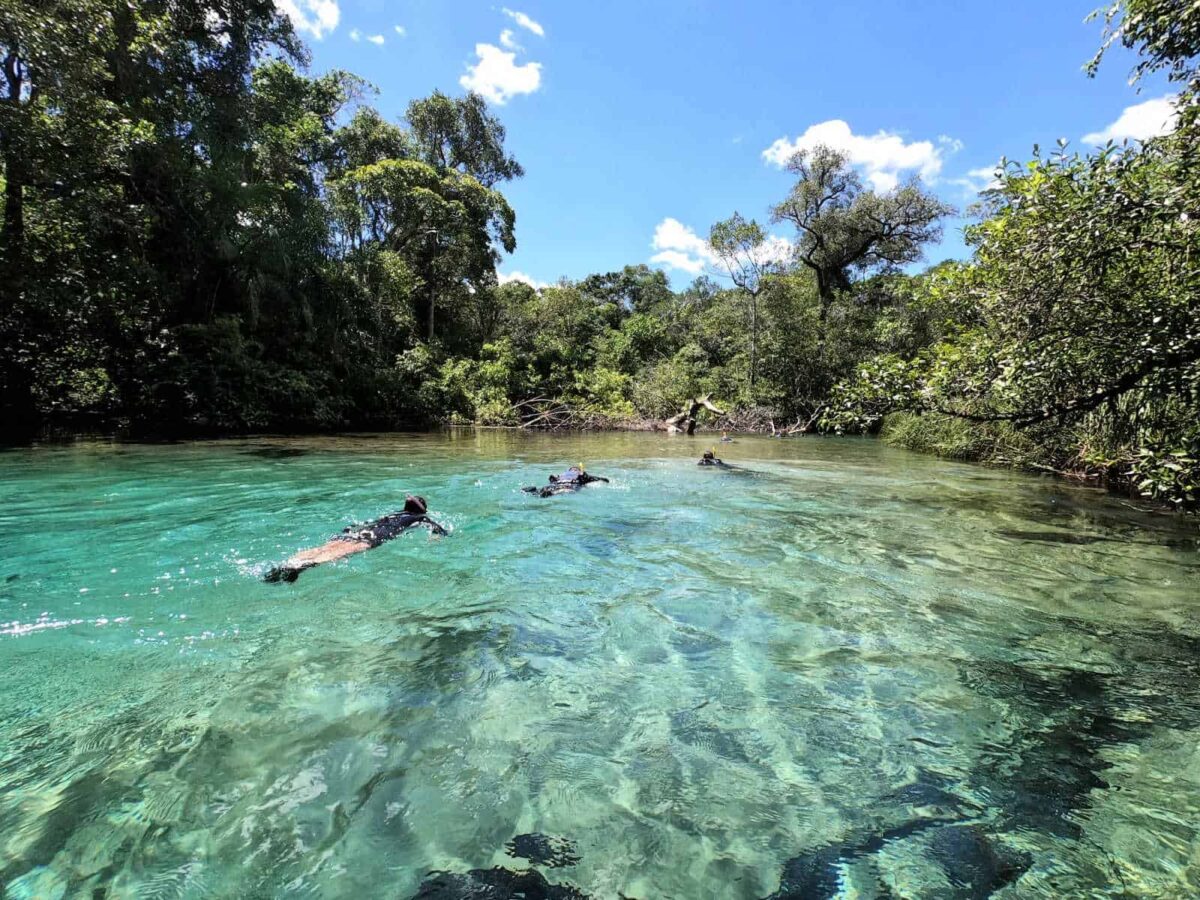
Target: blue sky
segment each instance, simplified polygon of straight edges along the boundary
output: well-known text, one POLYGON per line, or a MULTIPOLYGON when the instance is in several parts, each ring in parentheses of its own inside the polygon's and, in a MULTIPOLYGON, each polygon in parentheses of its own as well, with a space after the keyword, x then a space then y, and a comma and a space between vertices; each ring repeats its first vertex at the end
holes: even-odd
MULTIPOLYGON (((648 0, 590 3, 513 0, 511 7, 461 0, 280 0, 311 48, 314 72, 343 67, 366 78, 380 90, 373 103, 388 117, 400 118, 408 101, 437 89, 460 95, 468 83, 485 94, 508 129, 508 145, 526 169, 526 177, 503 187, 517 213, 518 250, 500 265, 501 275, 548 283, 657 259, 680 288, 706 266, 701 239, 713 222, 736 211, 764 222, 791 185, 787 174, 772 162, 791 148, 824 140, 848 149, 867 181, 881 189, 919 173, 944 200, 964 208, 998 158, 1027 159, 1035 142, 1049 149, 1060 136, 1084 147, 1083 137, 1143 137, 1161 128, 1169 115, 1164 80, 1149 80, 1138 94, 1127 82, 1131 56, 1115 52, 1092 80, 1081 70, 1100 42, 1100 22, 1083 23, 1098 0, 1008 0, 1004 5, 966 0, 800 0, 796 2, 648 0)), ((943 243, 929 252, 928 261, 966 256, 959 220, 949 223, 943 243)))

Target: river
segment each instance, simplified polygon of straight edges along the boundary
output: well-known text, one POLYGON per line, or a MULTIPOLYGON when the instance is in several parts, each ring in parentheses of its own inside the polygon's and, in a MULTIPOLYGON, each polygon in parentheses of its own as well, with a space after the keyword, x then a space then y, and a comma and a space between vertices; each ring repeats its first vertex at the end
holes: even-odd
POLYGON ((705 440, 642 434, 547 436, 464 430, 442 434, 253 439, 152 446, 98 441, 0 452, 0 894, 6 897, 509 897, 673 898, 1190 896, 1200 893, 1200 558, 1197 527, 1080 486, 913 455, 866 439, 742 439, 716 448, 736 471, 697 468, 705 440), (268 565, 349 525, 399 508, 406 492, 423 494, 449 537, 413 533, 285 584, 262 583, 268 565), (578 461, 612 481, 546 500, 519 491, 578 461))

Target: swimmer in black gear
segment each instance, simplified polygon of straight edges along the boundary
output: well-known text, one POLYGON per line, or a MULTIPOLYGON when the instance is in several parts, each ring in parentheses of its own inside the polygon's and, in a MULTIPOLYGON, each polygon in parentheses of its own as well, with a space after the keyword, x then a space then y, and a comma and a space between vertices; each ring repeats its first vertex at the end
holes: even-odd
POLYGON ((729 469, 734 468, 715 456, 715 450, 704 451, 703 457, 696 464, 700 466, 712 466, 729 469))
POLYGON ((281 565, 272 568, 263 580, 270 583, 294 582, 304 570, 374 548, 415 526, 428 526, 434 535, 445 535, 449 533, 442 526, 427 516, 427 503, 423 497, 409 495, 401 512, 387 515, 365 525, 346 527, 343 532, 320 546, 298 552, 281 565))
POLYGON ((532 486, 521 488, 525 493, 534 493, 543 498, 556 494, 578 490, 589 483, 598 482, 608 483, 609 479, 588 474, 582 465, 574 465, 560 475, 552 475, 548 478, 549 483, 542 487, 532 486))

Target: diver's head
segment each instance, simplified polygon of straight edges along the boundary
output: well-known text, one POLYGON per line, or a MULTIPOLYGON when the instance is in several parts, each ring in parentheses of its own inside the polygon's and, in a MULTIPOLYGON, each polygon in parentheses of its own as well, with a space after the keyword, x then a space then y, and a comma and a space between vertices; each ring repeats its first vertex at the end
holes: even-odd
POLYGON ((713 450, 704 451, 702 458, 706 460, 710 460, 715 459, 715 454, 713 450))
POLYGON ((414 515, 424 515, 427 511, 427 504, 425 498, 415 495, 407 495, 403 510, 406 513, 414 515))

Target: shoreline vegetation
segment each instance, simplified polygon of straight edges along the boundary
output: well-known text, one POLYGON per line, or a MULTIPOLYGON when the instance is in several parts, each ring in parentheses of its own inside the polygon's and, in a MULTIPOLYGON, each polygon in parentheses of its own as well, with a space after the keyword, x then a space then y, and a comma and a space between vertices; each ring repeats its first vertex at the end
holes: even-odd
POLYGON ((4 215, 0 235, 0 412, 10 439, 74 424, 148 437, 423 429, 444 425, 639 429, 677 417, 691 398, 708 397, 724 417, 699 421, 736 432, 874 434, 899 447, 1092 482, 1188 512, 1200 506, 1200 8, 1188 0, 1122 0, 1105 13, 1101 53, 1115 42, 1139 54, 1134 78, 1164 71, 1176 89, 1174 130, 1151 140, 1076 152, 1063 143, 1022 163, 1003 160, 971 211, 970 259, 914 269, 954 211, 916 178, 885 191, 869 188, 844 153, 820 145, 790 158, 791 189, 765 212, 787 241, 737 211, 694 240, 702 264, 693 283, 675 290, 662 272, 642 264, 545 286, 498 278, 497 266, 517 246, 516 214, 502 190, 525 171, 505 147, 506 128, 480 95, 412 100, 400 122, 388 121, 370 105, 371 85, 345 71, 310 74, 306 49, 275 4, 127 3, 110 0, 50 0, 39 5, 0 4, 0 160, 4 215))

